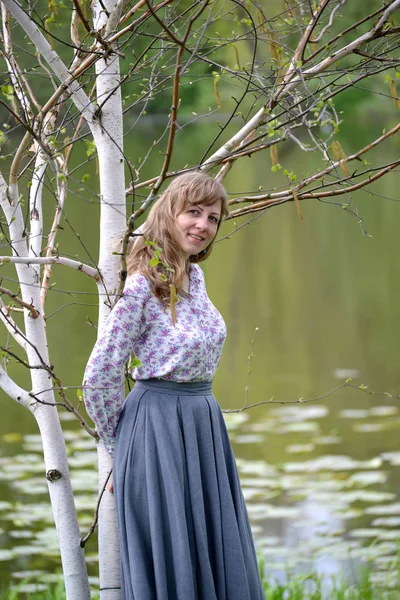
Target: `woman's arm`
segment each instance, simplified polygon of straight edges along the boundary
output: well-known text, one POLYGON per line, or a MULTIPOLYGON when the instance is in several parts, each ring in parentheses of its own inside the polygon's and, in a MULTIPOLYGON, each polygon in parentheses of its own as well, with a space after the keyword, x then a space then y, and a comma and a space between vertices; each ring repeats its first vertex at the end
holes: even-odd
POLYGON ((145 326, 144 317, 145 304, 149 296, 149 287, 145 278, 138 273, 129 278, 123 296, 113 309, 108 318, 103 330, 94 347, 89 359, 85 372, 83 386, 83 392, 86 408, 88 413, 95 423, 99 435, 103 441, 108 452, 112 457, 114 449, 115 434, 124 399, 124 379, 123 368, 131 353, 135 342, 141 334, 145 326))

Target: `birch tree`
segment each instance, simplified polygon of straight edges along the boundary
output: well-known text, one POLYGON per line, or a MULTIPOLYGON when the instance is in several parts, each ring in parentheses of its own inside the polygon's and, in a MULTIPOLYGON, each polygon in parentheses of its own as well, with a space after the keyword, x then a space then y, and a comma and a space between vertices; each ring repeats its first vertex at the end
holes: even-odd
POLYGON ((263 151, 271 169, 271 188, 250 190, 247 195, 232 193, 230 219, 251 219, 256 214, 292 201, 301 221, 303 200, 331 202, 361 221, 352 199, 352 192, 369 186, 400 166, 398 153, 385 165, 369 161, 370 152, 399 133, 398 106, 400 0, 363 2, 361 7, 342 0, 256 2, 252 0, 201 0, 193 3, 176 0, 125 2, 121 0, 83 0, 42 2, 1 0, 2 14, 1 53, 3 68, 1 78, 1 147, 10 167, 0 177, 3 239, 8 250, 0 259, 13 270, 11 289, 0 287, 0 317, 6 334, 14 343, 1 345, 6 358, 23 364, 29 369, 30 389, 25 389, 8 375, 6 364, 0 368, 0 386, 10 398, 27 408, 36 420, 42 437, 47 481, 58 535, 67 599, 82 600, 91 597, 69 475, 67 457, 57 410, 69 410, 99 445, 99 551, 101 600, 120 599, 118 546, 113 498, 104 488, 113 465, 71 390, 65 388, 49 355, 46 333, 46 299, 51 288, 53 265, 73 269, 91 277, 99 292, 99 332, 109 311, 122 292, 126 275, 126 252, 132 236, 165 182, 186 170, 202 169, 223 180, 236 163, 263 151), (87 161, 97 160, 100 215, 99 252, 95 262, 65 255, 57 240, 61 220, 71 195, 71 163, 80 144, 85 143, 87 161), (339 140, 339 130, 347 124, 337 112, 336 101, 351 90, 375 95, 385 117, 384 132, 348 155, 339 140), (137 122, 149 111, 168 114, 166 128, 156 144, 151 144, 141 164, 133 164, 124 152, 124 134, 135 140, 137 122), (215 135, 209 143, 199 148, 196 164, 172 166, 181 129, 196 125, 200 119, 215 124, 215 135), (280 152, 289 143, 299 152, 320 153, 324 161, 322 169, 301 176, 280 166, 280 152), (150 179, 142 177, 143 166, 157 150, 162 152, 162 166, 150 179), (43 197, 51 186, 56 206, 49 231, 43 231, 43 219, 50 209, 43 197), (274 187, 273 173, 282 171, 287 185, 274 187))

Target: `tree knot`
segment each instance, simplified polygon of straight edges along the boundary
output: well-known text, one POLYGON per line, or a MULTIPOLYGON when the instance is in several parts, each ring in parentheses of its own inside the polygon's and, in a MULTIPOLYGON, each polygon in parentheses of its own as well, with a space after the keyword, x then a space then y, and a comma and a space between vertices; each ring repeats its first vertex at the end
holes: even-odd
POLYGON ((59 470, 53 469, 49 470, 48 470, 46 474, 46 478, 48 481, 53 483, 54 482, 62 478, 62 475, 59 470))

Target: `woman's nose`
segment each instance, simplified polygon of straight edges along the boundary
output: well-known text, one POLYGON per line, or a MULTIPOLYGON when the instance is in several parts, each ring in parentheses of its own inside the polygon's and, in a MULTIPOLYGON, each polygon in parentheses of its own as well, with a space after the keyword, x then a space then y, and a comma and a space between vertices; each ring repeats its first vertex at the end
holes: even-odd
POLYGON ((208 229, 208 219, 202 216, 201 216, 197 222, 196 224, 199 230, 204 231, 208 229))

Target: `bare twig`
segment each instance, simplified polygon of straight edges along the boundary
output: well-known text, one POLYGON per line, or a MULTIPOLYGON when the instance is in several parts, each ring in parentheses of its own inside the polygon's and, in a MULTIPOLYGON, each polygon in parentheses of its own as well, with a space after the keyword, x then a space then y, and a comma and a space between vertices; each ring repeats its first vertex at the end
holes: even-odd
MULTIPOLYGON (((396 134, 400 131, 400 124, 397 125, 372 142, 371 142, 355 153, 346 158, 346 163, 356 160, 359 160, 361 156, 369 151, 390 137, 396 134)), ((228 203, 232 205, 244 202, 252 202, 267 199, 280 199, 285 197, 289 197, 293 190, 289 189, 278 192, 268 194, 261 194, 232 199, 228 203)), ((303 181, 296 185, 295 190, 298 193, 302 189, 314 181, 323 179, 326 175, 339 168, 342 161, 335 161, 330 164, 330 166, 304 179, 303 181)), ((250 150, 248 153, 251 154, 250 150)))
POLYGON ((9 256, 0 256, 0 264, 8 263, 15 264, 56 264, 61 264, 80 271, 93 278, 97 281, 100 280, 100 275, 98 270, 83 263, 75 260, 60 256, 40 257, 31 257, 9 256))
POLYGON ((94 519, 91 526, 86 534, 81 538, 80 545, 83 549, 90 538, 93 534, 97 526, 99 515, 100 504, 107 486, 112 474, 112 468, 106 478, 102 487, 100 491, 95 510, 94 519))
MULTIPOLYGON (((360 182, 342 189, 326 191, 327 192, 305 192, 297 195, 298 200, 315 199, 324 199, 348 194, 364 187, 372 183, 396 168, 400 165, 400 160, 389 165, 382 169, 377 173, 360 182)), ((266 200, 262 202, 258 202, 253 204, 249 207, 231 211, 227 219, 230 219, 270 208, 275 205, 283 204, 287 202, 294 201, 293 195, 293 191, 282 198, 266 200)))
MULTIPOLYGON (((340 0, 332 10, 330 15, 328 24, 322 29, 318 36, 313 38, 312 41, 313 44, 319 43, 322 39, 327 30, 333 25, 333 22, 335 14, 338 10, 346 1, 347 0, 340 0)), ((301 58, 304 59, 304 50, 303 50, 301 58)))
POLYGON ((0 296, 0 318, 7 330, 21 347, 26 351, 26 342, 25 337, 20 329, 17 325, 14 320, 9 313, 9 309, 4 303, 2 298, 0 296))
POLYGON ((56 385, 51 391, 57 389, 64 402, 49 402, 41 400, 38 396, 38 393, 35 394, 31 392, 30 396, 36 400, 40 404, 52 406, 60 406, 64 408, 75 416, 82 427, 93 437, 97 440, 99 439, 97 432, 86 423, 80 412, 66 396, 65 389, 60 380, 55 374, 53 365, 47 365, 41 356, 36 347, 30 344, 34 349, 39 359, 40 363, 39 365, 33 365, 25 361, 7 347, 0 347, 3 351, 28 369, 35 370, 42 369, 46 371, 54 381, 56 385))
POLYGON ((254 355, 253 353, 254 349, 256 333, 260 330, 257 326, 253 332, 248 358, 248 364, 247 379, 245 389, 245 404, 243 408, 244 410, 248 405, 249 387, 250 383, 251 367, 251 362, 254 355))
POLYGON ((28 310, 31 317, 35 319, 40 315, 39 311, 31 304, 29 304, 24 301, 16 294, 10 290, 1 286, 0 287, 0 294, 5 294, 11 298, 12 300, 24 308, 28 310))
POLYGON ((97 30, 92 28, 87 20, 84 15, 80 5, 79 0, 73 0, 74 8, 78 15, 80 20, 88 34, 95 38, 99 45, 103 47, 105 51, 107 56, 115 53, 123 57, 124 56, 120 53, 103 38, 97 30))
POLYGON ((374 391, 369 389, 368 386, 362 384, 358 385, 353 384, 351 379, 349 378, 341 384, 333 388, 324 394, 310 398, 305 398, 301 397, 297 399, 288 399, 290 400, 279 399, 273 396, 270 399, 264 400, 250 404, 246 404, 242 407, 238 409, 223 409, 222 413, 238 413, 254 408, 258 406, 274 404, 287 405, 300 404, 307 404, 317 402, 325 399, 346 388, 357 390, 372 396, 381 396, 400 399, 400 394, 394 394, 387 392, 374 391))
MULTIPOLYGON (((68 171, 68 164, 75 141, 78 137, 85 120, 81 117, 76 128, 70 145, 67 149, 63 160, 60 155, 54 159, 57 175, 57 204, 53 221, 47 241, 46 254, 47 259, 52 257, 55 249, 55 245, 56 235, 59 228, 61 218, 63 213, 64 205, 67 193, 68 171)), ((49 288, 52 269, 51 268, 51 263, 47 263, 44 267, 42 282, 41 297, 41 303, 43 311, 47 293, 49 288)))
POLYGON ((24 87, 26 86, 26 79, 21 77, 21 70, 19 69, 13 47, 7 8, 2 3, 1 8, 4 45, 4 50, 0 50, 5 59, 13 88, 16 96, 17 97, 23 112, 25 121, 31 124, 33 117, 33 113, 27 96, 24 91, 24 87))
POLYGON ((221 161, 229 157, 230 153, 239 147, 240 143, 267 121, 269 113, 275 108, 279 100, 291 93, 296 87, 307 80, 325 72, 330 67, 337 62, 353 53, 369 42, 387 34, 384 29, 386 23, 393 13, 400 5, 400 0, 394 0, 385 10, 377 22, 370 30, 319 62, 319 63, 305 70, 301 70, 293 64, 293 68, 286 73, 284 79, 270 99, 243 127, 202 165, 202 169, 207 171, 221 163, 221 161))
POLYGON ((332 38, 332 39, 325 42, 323 46, 307 57, 303 57, 303 64, 311 61, 319 54, 324 51, 329 51, 330 47, 337 41, 347 34, 357 29, 361 25, 371 19, 382 13, 386 9, 387 5, 383 5, 382 7, 371 13, 366 16, 350 26, 332 38))

